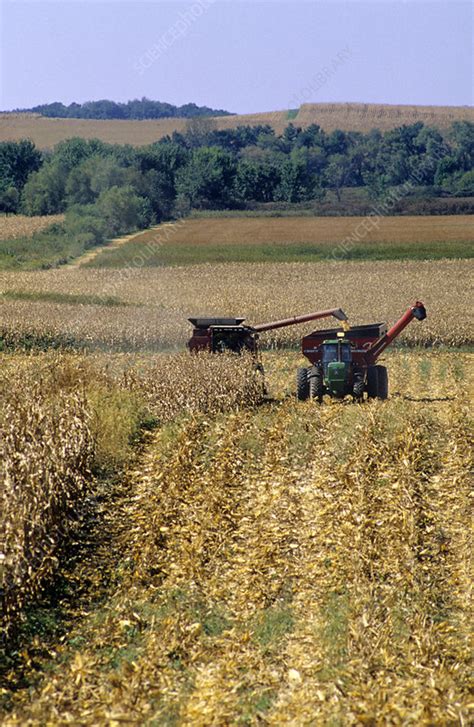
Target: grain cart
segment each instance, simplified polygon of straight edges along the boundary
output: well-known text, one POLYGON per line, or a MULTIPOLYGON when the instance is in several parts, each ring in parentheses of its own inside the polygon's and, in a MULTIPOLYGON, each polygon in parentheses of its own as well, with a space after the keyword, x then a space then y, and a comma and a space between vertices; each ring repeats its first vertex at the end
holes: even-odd
POLYGON ((244 318, 192 318, 188 319, 194 328, 192 336, 188 343, 189 350, 193 352, 205 351, 216 353, 227 351, 238 353, 249 351, 257 356, 259 334, 268 331, 332 316, 341 321, 347 321, 347 315, 339 308, 335 308, 252 326, 244 324, 244 318))
POLYGON ((312 363, 311 367, 297 369, 297 398, 301 400, 312 398, 322 402, 324 393, 340 399, 352 394, 354 400, 361 401, 366 391, 368 398, 386 399, 388 395, 388 376, 386 367, 376 364, 379 357, 384 351, 414 318, 420 321, 426 319, 426 311, 422 302, 418 301, 388 330, 386 323, 379 323, 352 327, 347 330, 342 329, 318 330, 304 337, 302 341, 302 353, 312 363))

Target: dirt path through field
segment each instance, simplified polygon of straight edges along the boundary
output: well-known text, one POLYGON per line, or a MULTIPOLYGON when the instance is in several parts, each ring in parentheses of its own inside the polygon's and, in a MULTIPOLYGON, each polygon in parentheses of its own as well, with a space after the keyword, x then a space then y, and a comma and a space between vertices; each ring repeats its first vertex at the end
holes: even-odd
MULTIPOLYGON (((211 417, 186 418, 152 434, 141 459, 129 473, 124 497, 119 497, 107 540, 97 558, 110 566, 107 586, 99 599, 83 609, 62 639, 49 647, 45 678, 14 695, 6 725, 71 724, 106 725, 355 724, 421 725, 469 722, 466 704, 470 653, 467 639, 469 543, 466 534, 469 496, 466 404, 461 372, 445 358, 435 359, 423 374, 407 354, 393 362, 393 396, 388 402, 303 404, 282 395, 258 409, 211 417)), ((114 507, 109 497, 105 511, 114 507)))
POLYGON ((153 236, 154 231, 163 229, 165 227, 171 226, 176 223, 161 223, 161 224, 151 227, 146 230, 142 230, 123 236, 115 238, 107 243, 103 245, 95 247, 89 250, 82 255, 74 259, 64 267, 82 267, 93 261, 96 257, 105 251, 115 250, 121 247, 126 243, 131 242, 145 234, 148 236, 153 236))

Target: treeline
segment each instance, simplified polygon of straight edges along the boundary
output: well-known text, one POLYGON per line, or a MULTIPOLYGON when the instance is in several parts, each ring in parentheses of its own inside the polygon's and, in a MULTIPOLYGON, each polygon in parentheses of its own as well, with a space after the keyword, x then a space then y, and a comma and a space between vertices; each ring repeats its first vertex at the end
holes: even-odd
POLYGON ((215 109, 190 103, 179 106, 163 102, 150 100, 144 97, 140 99, 135 99, 124 103, 107 100, 90 101, 80 104, 74 102, 68 105, 58 102, 40 105, 27 109, 16 110, 22 112, 38 113, 46 117, 109 120, 115 119, 130 120, 159 119, 172 117, 177 118, 186 118, 231 115, 226 110, 215 109))
POLYGON ((243 126, 227 130, 215 130, 210 119, 196 119, 188 122, 186 134, 175 133, 151 145, 138 148, 76 138, 59 143, 53 152, 39 152, 30 141, 0 143, 0 210, 37 215, 60 213, 72 206, 94 204, 107 192, 126 189, 140 199, 152 218, 158 221, 175 213, 198 209, 244 208, 251 203, 293 203, 324 199, 330 189, 339 198, 343 188, 365 188, 373 199, 381 199, 390 189, 403 187, 403 193, 409 195, 422 189, 425 196, 449 195, 474 196, 474 124, 466 121, 454 123, 447 134, 419 123, 382 133, 375 130, 367 134, 339 131, 327 133, 315 124, 305 129, 289 124, 282 135, 277 135, 270 126, 243 126))
POLYGON ((193 119, 188 125, 186 133, 176 133, 151 145, 137 148, 75 138, 59 143, 52 153, 40 153, 30 141, 0 143, 0 211, 44 215, 66 212, 66 222, 34 237, 38 244, 54 245, 69 255, 74 255, 111 237, 198 210, 246 209, 256 205, 286 205, 309 202, 322 205, 329 190, 339 200, 342 191, 363 189, 375 203, 390 194, 394 200, 419 195, 421 189, 425 198, 433 200, 437 196, 474 196, 474 123, 456 121, 447 134, 419 123, 386 132, 373 131, 368 134, 339 131, 327 133, 315 124, 303 130, 290 124, 280 136, 269 125, 217 131, 209 119, 193 119))

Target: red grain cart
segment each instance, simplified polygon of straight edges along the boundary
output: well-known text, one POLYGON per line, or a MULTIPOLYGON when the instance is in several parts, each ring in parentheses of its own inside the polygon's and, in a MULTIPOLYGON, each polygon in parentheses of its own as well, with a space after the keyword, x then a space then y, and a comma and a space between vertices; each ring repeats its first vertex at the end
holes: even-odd
POLYGON ((341 399, 350 394, 355 400, 362 401, 365 392, 369 398, 387 399, 388 393, 388 373, 385 367, 376 363, 381 354, 398 336, 413 319, 422 320, 426 319, 426 311, 422 302, 418 301, 410 307, 398 321, 388 330, 385 322, 352 327, 347 330, 341 328, 314 331, 302 339, 302 352, 311 363, 310 367, 297 369, 297 398, 301 400, 312 398, 322 402, 324 394, 341 399))

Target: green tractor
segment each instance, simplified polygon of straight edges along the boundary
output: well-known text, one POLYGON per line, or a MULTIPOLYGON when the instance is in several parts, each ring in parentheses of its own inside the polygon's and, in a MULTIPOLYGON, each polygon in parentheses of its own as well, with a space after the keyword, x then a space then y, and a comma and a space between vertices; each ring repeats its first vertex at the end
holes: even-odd
POLYGON ((378 365, 367 366, 357 357, 353 355, 353 347, 350 341, 344 338, 342 331, 338 339, 325 339, 319 347, 320 361, 311 367, 299 369, 297 373, 297 395, 299 399, 313 398, 322 403, 324 394, 335 398, 342 399, 347 395, 352 395, 355 400, 362 400, 365 390, 369 398, 385 399, 388 395, 388 379, 386 367, 378 365))
POLYGON ((386 399, 388 395, 388 376, 386 366, 379 365, 377 361, 383 352, 413 319, 421 321, 426 318, 426 311, 422 302, 418 301, 388 330, 385 322, 337 329, 315 331, 302 339, 302 352, 312 365, 308 367, 297 369, 297 398, 301 400, 311 398, 322 402, 325 394, 342 400, 346 395, 350 395, 357 401, 362 401, 366 392, 368 398, 386 399))

